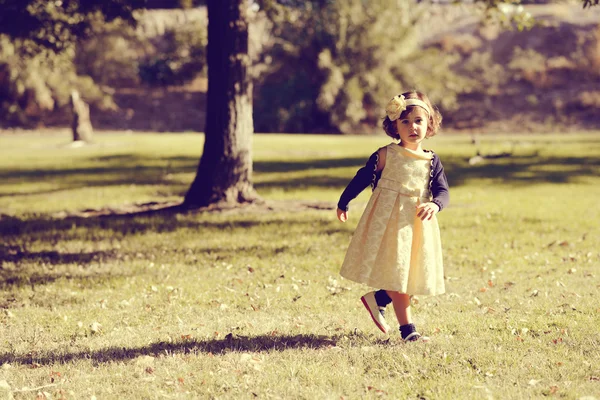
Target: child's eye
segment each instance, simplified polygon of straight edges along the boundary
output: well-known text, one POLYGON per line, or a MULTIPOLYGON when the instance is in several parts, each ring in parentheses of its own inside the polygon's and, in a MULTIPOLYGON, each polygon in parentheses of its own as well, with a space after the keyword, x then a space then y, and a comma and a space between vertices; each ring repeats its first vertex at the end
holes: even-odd
POLYGON ((408 120, 401 120, 401 123, 404 124, 408 124, 408 120))

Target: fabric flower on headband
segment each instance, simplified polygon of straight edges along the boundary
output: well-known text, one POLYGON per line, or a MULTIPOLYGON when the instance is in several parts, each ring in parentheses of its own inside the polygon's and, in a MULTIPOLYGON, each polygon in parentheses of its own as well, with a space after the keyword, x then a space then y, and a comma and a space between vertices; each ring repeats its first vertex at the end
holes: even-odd
POLYGON ((394 121, 398 119, 403 111, 406 110, 407 105, 405 99, 404 95, 397 95, 389 101, 385 109, 387 115, 390 120, 394 121))

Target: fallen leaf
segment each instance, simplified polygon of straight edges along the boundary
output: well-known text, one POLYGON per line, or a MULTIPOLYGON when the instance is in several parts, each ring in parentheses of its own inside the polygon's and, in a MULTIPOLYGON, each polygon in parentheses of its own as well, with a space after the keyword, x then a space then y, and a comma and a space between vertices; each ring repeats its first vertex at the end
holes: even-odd
POLYGON ((101 324, 97 322, 93 322, 90 326, 90 329, 93 334, 96 334, 100 332, 102 327, 102 325, 101 324))
POLYGON ((378 389, 374 387, 370 386, 367 387, 368 391, 373 391, 378 395, 384 395, 388 393, 383 390, 379 389, 378 389))

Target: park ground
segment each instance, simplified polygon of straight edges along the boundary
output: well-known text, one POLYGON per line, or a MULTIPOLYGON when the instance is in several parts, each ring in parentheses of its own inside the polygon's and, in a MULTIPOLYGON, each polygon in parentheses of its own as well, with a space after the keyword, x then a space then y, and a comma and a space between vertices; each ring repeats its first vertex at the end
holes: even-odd
POLYGON ((483 155, 506 155, 469 164, 476 151, 469 136, 444 134, 427 143, 442 157, 451 187, 451 206, 439 214, 444 250, 447 294, 415 299, 414 313, 418 328, 432 339, 428 343, 403 343, 395 331, 385 337, 375 328, 358 299, 368 289, 339 277, 338 271, 350 238, 369 195, 366 190, 351 205, 350 220, 343 225, 335 218, 335 204, 345 185, 375 149, 390 142, 385 136, 254 135, 254 181, 266 203, 237 209, 176 213, 163 209, 180 201, 193 178, 202 149, 202 134, 98 133, 92 145, 72 146, 67 131, 0 134, 0 399, 220 398, 345 399, 367 398, 456 399, 531 398, 600 399, 600 281, 600 206, 600 132, 578 134, 479 136, 479 150, 483 155))

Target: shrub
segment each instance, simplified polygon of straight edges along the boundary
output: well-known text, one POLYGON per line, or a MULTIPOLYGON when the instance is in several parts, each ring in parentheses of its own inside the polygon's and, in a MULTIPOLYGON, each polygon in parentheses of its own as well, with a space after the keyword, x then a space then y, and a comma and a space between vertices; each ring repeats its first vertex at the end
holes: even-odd
POLYGON ((78 43, 75 58, 77 69, 80 73, 90 76, 97 84, 113 87, 133 87, 139 84, 138 67, 140 58, 152 48, 148 39, 141 38, 130 25, 120 20, 116 20, 110 23, 104 23, 98 19, 92 26, 94 32, 89 39, 78 43))
POLYGON ((512 57, 508 65, 509 69, 513 71, 516 75, 515 78, 523 80, 529 83, 535 88, 543 88, 549 86, 551 83, 547 72, 546 57, 542 54, 532 49, 524 49, 520 47, 515 47, 512 57))
POLYGON ((205 24, 196 21, 176 28, 170 28, 161 36, 153 39, 153 50, 139 62, 139 76, 142 82, 152 85, 169 85, 182 84, 192 80, 199 74, 205 72, 206 60, 207 31, 205 24))
POLYGON ((59 54, 43 50, 33 43, 26 40, 18 40, 12 41, 6 36, 0 34, 0 96, 3 100, 0 107, 0 120, 4 126, 12 126, 17 125, 29 127, 39 124, 45 115, 53 111, 60 111, 67 106, 71 90, 78 89, 86 102, 103 107, 108 107, 112 105, 110 99, 91 78, 78 75, 73 62, 75 49, 71 47, 59 54))
POLYGON ((331 132, 354 133, 372 130, 383 118, 383 107, 389 98, 403 91, 415 88, 427 93, 433 101, 450 107, 455 100, 455 95, 461 84, 449 67, 457 58, 443 56, 437 49, 422 50, 417 35, 416 26, 421 17, 421 7, 415 2, 390 0, 346 0, 331 2, 302 2, 289 18, 274 22, 273 35, 276 39, 270 53, 274 62, 270 70, 256 85, 254 121, 258 131, 287 131, 299 127, 308 132, 331 132), (280 117, 285 118, 276 126, 269 125, 280 117))

